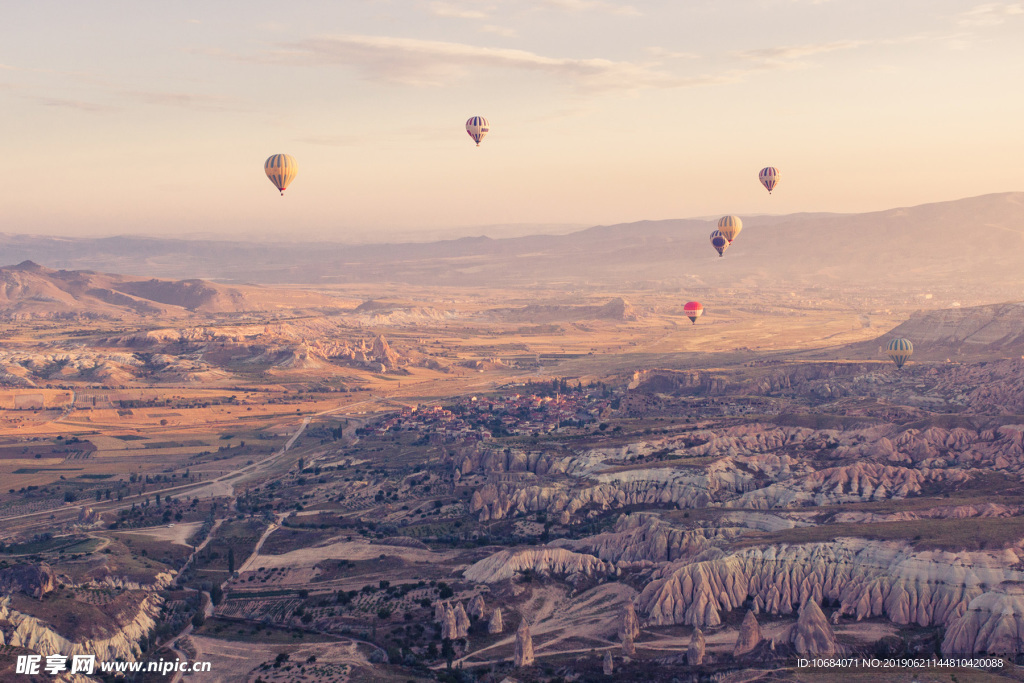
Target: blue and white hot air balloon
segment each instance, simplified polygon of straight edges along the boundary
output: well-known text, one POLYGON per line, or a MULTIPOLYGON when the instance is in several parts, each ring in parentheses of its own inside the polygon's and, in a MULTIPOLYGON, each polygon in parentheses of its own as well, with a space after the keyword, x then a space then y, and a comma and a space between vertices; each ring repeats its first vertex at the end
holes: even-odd
POLYGON ((720 257, 724 255, 724 251, 729 247, 730 243, 722 233, 722 232, 716 229, 711 234, 710 239, 712 245, 719 254, 720 257))
POLYGON ((481 116, 473 116, 466 121, 466 129, 469 136, 475 141, 478 147, 481 142, 488 133, 490 128, 487 119, 481 116))
POLYGON ((768 190, 770 195, 780 178, 780 173, 778 169, 774 167, 765 167, 758 174, 759 179, 763 186, 768 190))

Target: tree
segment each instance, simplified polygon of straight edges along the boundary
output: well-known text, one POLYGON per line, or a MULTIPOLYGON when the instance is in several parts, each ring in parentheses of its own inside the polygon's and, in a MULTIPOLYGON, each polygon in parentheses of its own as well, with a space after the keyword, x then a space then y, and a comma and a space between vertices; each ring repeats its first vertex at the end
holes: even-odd
POLYGON ((228 556, 228 571, 233 574, 235 570, 235 562, 234 549, 229 547, 228 556))

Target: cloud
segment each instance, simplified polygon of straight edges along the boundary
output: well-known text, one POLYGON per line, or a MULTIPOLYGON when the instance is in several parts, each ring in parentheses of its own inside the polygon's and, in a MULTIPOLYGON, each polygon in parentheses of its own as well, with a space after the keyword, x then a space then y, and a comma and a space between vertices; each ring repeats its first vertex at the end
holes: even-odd
POLYGON ((976 6, 960 15, 959 24, 963 26, 992 26, 1004 23, 1008 17, 1024 15, 1024 3, 986 3, 976 6))
POLYGON ((865 45, 867 41, 853 40, 843 40, 825 43, 809 44, 776 47, 752 50, 736 53, 736 56, 747 60, 760 62, 766 65, 774 65, 778 66, 792 64, 801 58, 817 54, 857 48, 865 45))
POLYGON ((462 5, 442 0, 433 1, 428 7, 431 14, 441 17, 468 19, 486 19, 489 14, 479 9, 469 9, 462 5))
POLYGON ((511 28, 490 24, 480 26, 480 31, 497 35, 508 38, 512 38, 518 36, 517 32, 511 28))
POLYGON ((108 111, 114 108, 110 106, 86 101, 54 97, 37 96, 33 98, 37 103, 47 107, 68 108, 88 112, 93 112, 108 111))
POLYGON ((677 86, 688 82, 659 69, 658 65, 594 58, 587 59, 548 57, 524 50, 476 46, 467 44, 383 36, 346 35, 314 38, 284 45, 281 49, 263 55, 260 60, 273 63, 318 66, 348 66, 360 71, 363 78, 417 86, 443 85, 478 72, 482 68, 497 68, 544 73, 570 82, 578 87, 593 90, 634 89, 677 86))
POLYGON ((625 4, 620 4, 603 0, 539 0, 539 4, 545 6, 564 10, 577 12, 582 11, 598 11, 620 15, 627 15, 636 16, 641 15, 641 12, 631 5, 625 4))
POLYGON ((646 51, 654 57, 661 59, 699 59, 701 56, 695 53, 672 51, 661 47, 654 46, 650 47, 646 47, 646 51))
POLYGON ((204 110, 224 110, 230 108, 231 100, 223 97, 199 94, 174 92, 146 91, 123 90, 119 94, 137 102, 150 105, 177 107, 204 110))

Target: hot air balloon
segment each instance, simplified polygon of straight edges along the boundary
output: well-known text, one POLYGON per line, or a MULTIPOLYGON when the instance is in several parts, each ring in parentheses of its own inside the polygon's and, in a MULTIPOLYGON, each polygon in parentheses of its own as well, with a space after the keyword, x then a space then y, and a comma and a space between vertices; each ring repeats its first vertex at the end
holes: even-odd
POLYGON ((684 314, 690 319, 693 324, 695 324, 697 319, 703 314, 703 306, 698 302, 692 301, 684 304, 684 314))
POLYGON ((720 257, 724 255, 724 251, 729 247, 730 243, 720 231, 716 229, 716 230, 712 232, 710 237, 712 246, 718 251, 720 257))
POLYGON ((267 159, 264 166, 266 175, 283 196, 285 190, 293 180, 297 173, 297 162, 291 155, 285 154, 274 154, 267 159))
POLYGON ((913 354, 913 345, 908 339, 902 338, 893 338, 886 347, 887 353, 891 360, 896 364, 897 368, 902 368, 907 359, 913 354))
POLYGON ((774 167, 765 167, 759 172, 758 176, 760 181, 769 192, 770 194, 780 179, 780 173, 778 169, 774 167))
POLYGON ((727 239, 730 244, 742 230, 742 222, 738 216, 728 215, 722 217, 718 222, 718 229, 722 235, 727 239))
POLYGON ((484 117, 478 116, 473 116, 467 120, 466 125, 467 134, 475 141, 477 146, 479 146, 484 137, 489 133, 489 123, 484 117))

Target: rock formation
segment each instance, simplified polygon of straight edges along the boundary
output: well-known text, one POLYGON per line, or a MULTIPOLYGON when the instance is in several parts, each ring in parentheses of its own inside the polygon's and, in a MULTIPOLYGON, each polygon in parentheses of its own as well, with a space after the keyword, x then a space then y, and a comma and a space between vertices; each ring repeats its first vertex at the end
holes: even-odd
POLYGON ((467 637, 469 628, 471 624, 470 620, 461 602, 459 602, 454 609, 454 612, 457 638, 467 637))
POLYGON ((19 592, 41 600, 46 594, 55 589, 58 585, 57 575, 48 564, 42 563, 38 565, 21 564, 0 570, 0 594, 10 594, 19 592))
POLYGON ((622 611, 618 635, 621 641, 628 632, 630 638, 634 639, 639 635, 640 631, 639 621, 636 614, 632 601, 627 601, 622 611))
POLYGON ((687 662, 689 666, 698 666, 702 664, 704 660, 706 647, 706 642, 701 629, 695 629, 687 650, 687 662))
POLYGON ((950 656, 983 653, 1014 656, 1024 652, 1024 584, 1007 582, 973 599, 964 614, 948 626, 941 648, 943 655, 950 656))
POLYGON ((544 574, 559 575, 572 575, 577 574, 585 576, 610 574, 616 571, 614 564, 606 563, 591 555, 576 553, 560 548, 543 547, 539 549, 513 551, 509 550, 500 551, 468 567, 464 572, 464 577, 469 581, 480 583, 494 583, 513 578, 520 572, 528 570, 544 574))
POLYGON ((1024 581, 1024 572, 1010 568, 1020 561, 1015 551, 975 552, 914 551, 903 543, 844 538, 828 543, 752 548, 724 556, 721 552, 706 561, 666 564, 655 572, 636 603, 652 625, 686 624, 703 627, 721 624, 721 612, 736 609, 752 597, 755 611, 786 615, 810 599, 817 603, 826 598, 840 601, 842 613, 860 619, 882 615, 897 624, 944 625, 963 614, 971 600, 1006 580, 1024 581))
POLYGON ((759 625, 753 611, 748 610, 740 627, 739 633, 734 647, 733 654, 734 657, 739 657, 754 650, 763 639, 759 625))
POLYGON ((635 655, 635 643, 634 638, 631 632, 627 631, 621 635, 621 648, 624 656, 631 656, 635 655))
POLYGON ((831 627, 820 607, 813 599, 808 599, 799 611, 798 621, 791 628, 788 635, 788 641, 799 655, 820 656, 833 656, 841 651, 831 627))
POLYGON ((603 660, 602 668, 604 675, 609 676, 613 674, 614 668, 613 659, 610 651, 606 651, 603 660))
POLYGON ((383 335, 380 335, 374 339, 370 353, 372 361, 378 363, 387 370, 393 370, 398 368, 400 359, 399 355, 392 350, 383 335))
POLYGON ((440 601, 435 604, 434 615, 434 621, 442 625, 445 620, 445 618, 447 607, 446 603, 440 601))
POLYGON ((514 664, 515 668, 532 666, 534 662, 534 654, 531 634, 529 626, 525 618, 523 618, 517 631, 515 645, 514 664))
POLYGON ((141 653, 138 644, 155 626, 161 610, 162 599, 155 595, 143 595, 133 605, 134 609, 126 609, 132 600, 127 599, 123 601, 125 609, 118 611, 115 624, 108 628, 98 628, 88 625, 79 625, 89 629, 90 635, 81 640, 72 640, 57 632, 53 626, 35 617, 19 612, 11 607, 9 598, 0 598, 0 623, 8 646, 26 648, 49 654, 72 656, 78 654, 96 655, 98 660, 113 660, 119 658, 133 662, 141 653))
POLYGON ((488 634, 498 634, 503 632, 503 625, 501 609, 499 607, 495 607, 488 623, 488 634))
POLYGON ((469 601, 468 610, 468 615, 476 619, 482 619, 485 615, 485 605, 483 596, 478 594, 469 601))
POLYGON ((455 611, 450 606, 446 606, 445 613, 441 625, 441 636, 443 640, 454 640, 460 637, 455 611))

